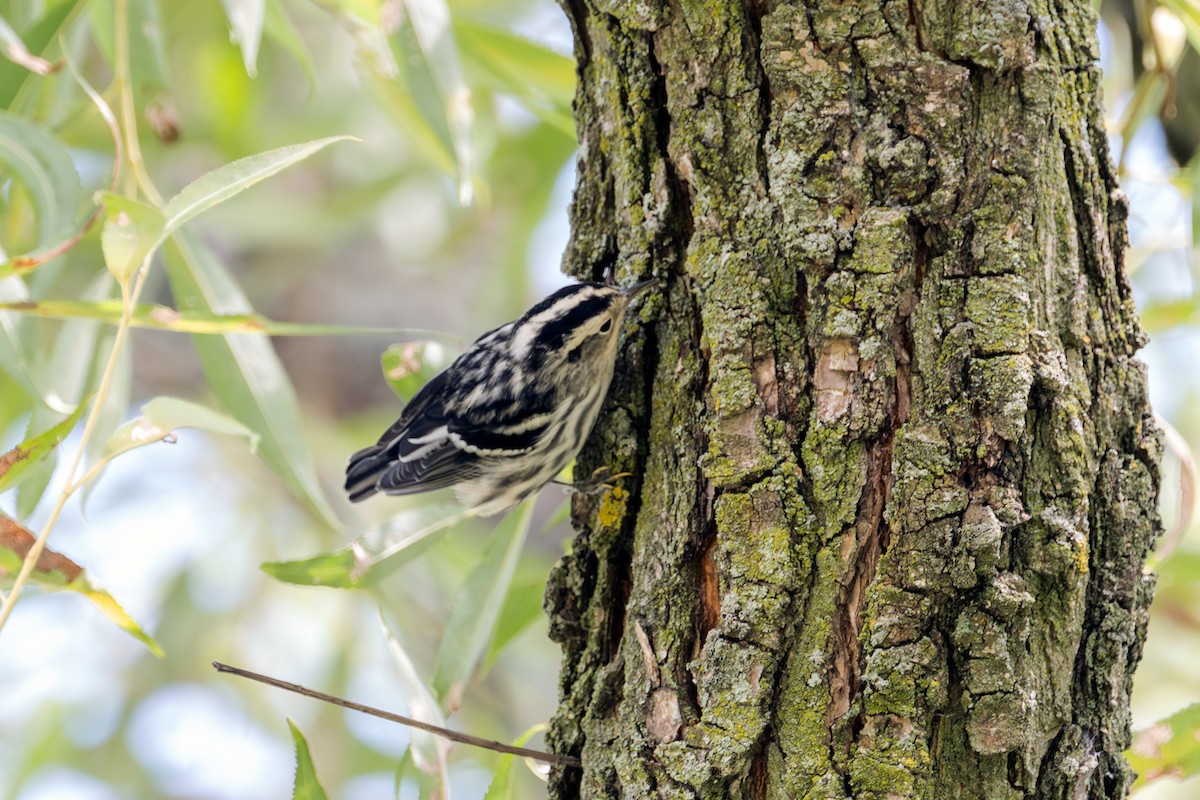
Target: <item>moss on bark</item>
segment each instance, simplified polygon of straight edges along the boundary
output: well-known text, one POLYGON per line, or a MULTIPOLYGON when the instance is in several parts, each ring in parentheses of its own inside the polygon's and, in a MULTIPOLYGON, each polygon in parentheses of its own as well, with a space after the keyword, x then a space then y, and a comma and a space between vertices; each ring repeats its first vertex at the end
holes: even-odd
POLYGON ((590 278, 614 262, 619 277, 658 275, 663 280, 631 332, 604 416, 580 461, 633 472, 620 497, 574 499, 579 539, 553 573, 546 596, 553 637, 563 645, 562 698, 549 743, 584 759, 584 770, 555 769, 552 797, 1116 798, 1127 792, 1128 686, 1140 651, 1152 583, 1140 567, 1157 531, 1158 444, 1135 351, 1142 344, 1123 270, 1125 201, 1117 190, 1100 120, 1091 4, 1018 0, 965 7, 949 0, 777 3, 563 0, 577 37, 580 153, 567 271, 590 278))

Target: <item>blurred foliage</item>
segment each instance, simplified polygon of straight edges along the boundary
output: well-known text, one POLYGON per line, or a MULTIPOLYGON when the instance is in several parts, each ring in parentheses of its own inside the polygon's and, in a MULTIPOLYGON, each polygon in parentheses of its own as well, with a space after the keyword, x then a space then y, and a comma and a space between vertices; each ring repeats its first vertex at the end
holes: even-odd
POLYGON ((1106 47, 1105 97, 1122 186, 1131 198, 1131 247, 1127 262, 1145 328, 1152 338, 1147 352, 1154 402, 1167 430, 1162 507, 1168 532, 1152 561, 1160 576, 1143 660, 1136 675, 1133 701, 1136 732, 1128 758, 1141 775, 1134 791, 1138 799, 1193 798, 1200 767, 1196 752, 1200 724, 1195 705, 1200 699, 1200 676, 1193 667, 1200 650, 1200 541, 1193 513, 1195 494, 1194 455, 1200 442, 1200 419, 1194 366, 1200 351, 1200 296, 1196 291, 1200 263, 1200 0, 1105 0, 1101 9, 1106 47))
MULTIPOLYGON (((34 568, 39 585, 45 590, 52 591, 56 588, 77 592, 94 603, 97 609, 119 627, 144 644, 155 655, 161 658, 165 655, 158 643, 143 630, 105 590, 93 584, 86 572, 70 559, 49 549, 44 549, 37 558, 34 568)), ((16 574, 33 546, 36 538, 32 533, 7 517, 0 516, 0 573, 16 574)))
POLYGON ((1163 777, 1186 778, 1200 774, 1200 738, 1196 734, 1200 729, 1200 703, 1195 703, 1177 712, 1150 727, 1137 732, 1129 753, 1130 763, 1139 773, 1139 785, 1144 785, 1163 777))
MULTIPOLYGON (((209 673, 214 657, 274 675, 496 739, 526 742, 553 708, 555 659, 539 604, 546 573, 566 534, 552 531, 554 492, 489 527, 453 514, 453 505, 401 498, 351 510, 338 489, 345 455, 370 440, 466 339, 517 314, 543 289, 532 266, 554 265, 559 255, 545 220, 564 226, 559 181, 575 149, 570 105, 575 82, 565 18, 546 0, 0 0, 0 263, 0 583, 6 594, 1 633, 0 798, 186 798, 371 797, 426 794, 450 784, 461 797, 532 797, 537 779, 506 756, 481 753, 209 673)), ((1125 188, 1132 198, 1130 270, 1153 342, 1148 352, 1159 407, 1195 449, 1200 429, 1195 379, 1200 172, 1199 0, 1105 2, 1106 96, 1125 188)), ((1161 579, 1134 702, 1140 733, 1130 755, 1144 772, 1142 797, 1190 796, 1193 785, 1150 779, 1192 775, 1200 681, 1200 542, 1195 524, 1176 546, 1158 554, 1161 579)), ((1170 520, 1189 494, 1177 447, 1168 460, 1164 512, 1170 520)))
MULTIPOLYGON (((528 686, 485 673, 540 620, 540 584, 559 545, 524 547, 547 513, 526 505, 486 534, 443 504, 402 500, 352 512, 337 489, 344 457, 400 408, 388 386, 409 397, 464 339, 526 308, 535 292, 529 259, 545 257, 543 220, 572 153, 574 70, 564 21, 547 2, 456 0, 0 0, 0 266, 0 579, 2 588, 0 678, 18 693, 38 673, 58 682, 0 720, 0 797, 279 797, 284 782, 300 797, 324 797, 313 762, 333 797, 380 796, 379 787, 485 786, 499 758, 398 729, 376 727, 204 673, 213 657, 254 659, 343 695, 361 689, 404 705, 412 717, 441 722, 462 705, 460 724, 505 740, 547 715, 554 699, 550 679, 528 686), (72 628, 59 606, 51 626, 37 624, 58 588, 83 594, 119 627, 86 618, 72 628), (64 656, 84 637, 104 643, 90 669, 64 656), (300 597, 294 583, 361 588, 361 592, 300 597), (239 740, 243 767, 215 770, 222 747, 239 740), (311 755, 299 728, 284 713, 318 735, 311 755), (107 681, 108 690, 86 687, 85 674, 107 681), (88 577, 98 571, 113 590, 109 595, 88 577), (264 562, 279 583, 246 566, 264 562), (284 749, 290 727, 296 771, 284 749)), ((536 786, 506 765, 504 785, 536 786)))

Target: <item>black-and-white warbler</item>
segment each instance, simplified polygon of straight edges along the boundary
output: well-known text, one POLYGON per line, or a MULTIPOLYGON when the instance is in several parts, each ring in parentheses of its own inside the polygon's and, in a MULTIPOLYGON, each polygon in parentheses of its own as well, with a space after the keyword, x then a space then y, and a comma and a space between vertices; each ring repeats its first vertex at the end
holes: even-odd
POLYGON ((545 486, 575 458, 593 426, 613 376, 620 326, 633 299, 656 281, 652 279, 626 289, 599 283, 581 283, 562 288, 528 310, 520 319, 487 332, 412 398, 398 419, 375 444, 351 455, 344 488, 355 503, 378 492, 401 496, 455 485, 459 500, 474 514, 485 516, 505 511, 545 486))

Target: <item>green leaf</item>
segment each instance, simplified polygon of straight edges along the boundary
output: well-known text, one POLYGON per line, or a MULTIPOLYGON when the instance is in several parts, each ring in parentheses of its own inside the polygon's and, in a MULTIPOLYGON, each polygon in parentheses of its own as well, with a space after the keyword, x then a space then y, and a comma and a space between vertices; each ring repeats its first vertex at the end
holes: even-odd
POLYGON ((1173 604, 1189 609, 1200 608, 1200 552, 1180 548, 1174 551, 1169 559, 1163 562, 1158 571, 1161 577, 1156 586, 1156 597, 1170 599, 1173 604))
MULTIPOLYGON (((266 336, 224 334, 217 336, 193 336, 193 342, 212 391, 230 414, 261 437, 259 456, 309 508, 316 517, 332 528, 341 526, 323 493, 303 434, 304 428, 293 386, 266 336)), ((166 251, 166 266, 173 293, 183 308, 209 314, 241 314, 253 312, 248 302, 222 263, 194 237, 182 232, 173 237, 166 251)))
POLYGON ((337 14, 342 24, 353 37, 357 59, 369 68, 372 73, 390 78, 399 74, 399 66, 390 46, 387 34, 381 27, 378 4, 369 2, 361 5, 374 6, 366 16, 349 7, 357 4, 332 0, 333 4, 340 7, 337 14))
MULTIPOLYGON (((421 678, 401 642, 381 612, 380 621, 388 646, 389 653, 396 668, 408 700, 408 717, 440 727, 446 727, 446 720, 430 689, 421 678)), ((435 777, 442 789, 448 786, 447 759, 450 743, 442 738, 418 729, 411 729, 409 749, 414 765, 424 773, 435 777)))
POLYGON ((307 80, 311 92, 315 87, 317 80, 316 70, 312 55, 289 17, 280 4, 280 0, 267 0, 264 24, 264 31, 267 36, 285 49, 299 65, 307 80))
POLYGON ((545 592, 545 580, 538 579, 521 582, 515 582, 510 588, 498 617, 493 638, 483 665, 485 670, 491 666, 499 656, 517 637, 543 615, 543 599, 545 592))
POLYGON ((174 431, 185 428, 198 429, 213 433, 238 436, 246 439, 252 452, 257 448, 258 436, 235 420, 225 415, 195 403, 171 397, 161 396, 153 399, 143 406, 140 416, 118 427, 107 437, 97 463, 100 468, 88 471, 88 492, 95 484, 95 480, 111 460, 128 451, 170 439, 174 431))
MULTIPOLYGON (((544 530, 550 530, 569 521, 571 514, 571 503, 565 499, 550 513, 544 524, 544 530)), ((574 461, 569 465, 570 475, 573 476, 575 465, 574 461)))
POLYGON ((1122 153, 1118 163, 1123 164, 1125 155, 1134 136, 1145 121, 1157 112, 1160 107, 1168 89, 1168 77, 1162 73, 1146 70, 1138 79, 1134 87, 1133 93, 1126 105, 1116 131, 1122 138, 1122 153))
POLYGON ((90 580, 82 577, 66 587, 67 590, 78 592, 92 602, 95 607, 119 628, 141 642, 158 658, 165 658, 165 652, 159 643, 142 628, 116 601, 108 592, 92 584, 90 580))
POLYGON ((0 491, 4 491, 18 484, 29 470, 49 454, 74 428, 86 407, 86 403, 81 403, 70 415, 52 427, 24 441, 0 457, 0 491))
MULTIPOLYGON (((162 305, 140 304, 134 308, 130 321, 131 327, 194 334, 266 334, 274 336, 388 335, 413 338, 448 337, 436 332, 413 329, 350 326, 314 323, 297 323, 274 321, 257 314, 217 314, 194 310, 178 311, 162 305)), ((115 299, 92 301, 47 299, 0 302, 0 310, 44 318, 70 320, 89 320, 115 325, 119 323, 122 315, 122 301, 115 299)))
MULTIPOLYGON (((159 0, 129 0, 128 30, 129 34, 129 61, 130 79, 137 98, 152 98, 167 89, 166 68, 167 60, 164 47, 163 24, 160 13, 159 0)), ((116 18, 113 0, 90 0, 90 19, 96 44, 110 66, 115 64, 115 35, 114 26, 116 18)))
POLYGON ((102 249, 106 265, 110 273, 122 284, 126 283, 160 241, 166 221, 164 215, 157 208, 142 202, 107 191, 98 193, 98 197, 105 209, 106 217, 101 236, 102 249))
POLYGON ((1200 308, 1198 304, 1200 297, 1189 297, 1181 300, 1167 301, 1152 301, 1148 303, 1141 309, 1140 316, 1141 322, 1147 333, 1156 334, 1184 325, 1194 324, 1200 321, 1200 308))
POLYGON ((515 756, 508 754, 504 754, 500 757, 490 782, 484 800, 512 800, 515 781, 513 771, 515 756))
POLYGON ((287 721, 294 742, 296 755, 296 770, 294 780, 293 800, 327 800, 327 796, 319 781, 313 764, 309 747, 305 737, 289 717, 287 721))
POLYGON ((356 556, 352 548, 345 548, 338 551, 295 561, 267 562, 260 565, 263 571, 277 580, 288 583, 309 586, 325 586, 333 588, 358 588, 363 585, 361 579, 355 577, 356 556))
POLYGON ((26 357, 30 337, 22 329, 21 321, 13 314, 1 309, 12 304, 23 305, 29 301, 28 289, 20 278, 12 277, 0 280, 0 301, 4 301, 0 308, 0 368, 19 384, 26 395, 31 398, 45 398, 45 391, 40 387, 37 371, 26 357))
MULTIPOLYGON (((100 407, 93 410, 93 426, 86 453, 85 474, 103 459, 105 444, 129 414, 132 388, 133 347, 122 347, 118 353, 108 390, 100 407)), ((81 514, 87 516, 87 506, 93 492, 99 484, 98 480, 90 480, 81 490, 79 502, 81 514)), ((97 353, 111 353, 116 340, 116 330, 110 330, 99 339, 97 353)))
MULTIPOLYGON (((0 430, 6 430, 15 429, 18 420, 29 417, 37 397, 37 393, 29 392, 21 381, 11 379, 5 372, 4 368, 0 366, 0 430)), ((0 336, 0 345, 5 342, 0 336)))
MULTIPOLYGON (((58 450, 54 449, 38 462, 30 467, 27 474, 22 476, 16 487, 16 514, 25 519, 31 517, 45 496, 58 464, 58 450)), ((36 418, 40 409, 35 408, 35 412, 32 416, 36 418)))
POLYGON ((434 670, 433 687, 452 711, 459 707, 464 689, 487 652, 496 631, 497 621, 530 526, 533 502, 527 500, 502 520, 491 537, 480 559, 467 578, 461 590, 440 644, 434 670))
MULTIPOLYGON (((73 21, 76 13, 84 6, 87 0, 67 0, 52 4, 47 3, 46 11, 37 21, 20 32, 20 37, 29 52, 35 55, 43 55, 49 46, 73 21)), ((0 62, 0 108, 11 108, 20 91, 30 81, 38 78, 21 66, 5 60, 0 62)))
POLYGON ((447 139, 420 109, 411 92, 399 85, 394 78, 377 73, 369 80, 374 102, 392 117, 423 157, 444 173, 453 174, 456 168, 455 158, 447 139))
POLYGON ((198 429, 208 432, 247 438, 251 452, 257 448, 259 436, 237 421, 225 415, 196 403, 168 396, 161 396, 153 399, 143 406, 140 416, 119 427, 105 443, 104 454, 109 459, 127 451, 164 440, 174 431, 184 428, 198 429))
POLYGON ((492 203, 506 209, 507 236, 503 245, 491 254, 492 269, 482 290, 498 304, 525 305, 524 299, 532 288, 529 284, 529 254, 534 247, 532 240, 551 210, 554 185, 575 150, 575 143, 547 125, 536 125, 517 135, 508 135, 498 141, 489 161, 489 179, 493 192, 492 203))
POLYGON ((519 98, 531 112, 574 141, 576 134, 572 108, 575 86, 575 64, 574 60, 509 31, 456 15, 454 25, 461 52, 473 79, 480 84, 519 98))
POLYGON ((391 40, 381 29, 378 22, 368 23, 356 16, 343 12, 343 21, 355 36, 360 60, 368 66, 375 104, 388 113, 420 153, 440 171, 453 175, 459 167, 450 129, 446 120, 442 96, 418 41, 412 24, 400 25, 391 40))
POLYGON ((359 141, 353 136, 333 136, 300 144, 287 146, 249 156, 224 165, 202 176, 186 186, 166 203, 162 210, 166 220, 162 237, 166 237, 195 216, 265 179, 339 141, 359 141))
POLYGON ((403 784, 406 777, 410 777, 418 782, 418 790, 417 794, 418 798, 431 796, 434 788, 425 781, 428 777, 425 773, 419 771, 416 767, 411 749, 406 748, 402 756, 396 765, 393 776, 393 795, 396 799, 401 797, 403 784))
MULTIPOLYGON (((484 800, 512 800, 515 782, 513 771, 515 756, 511 754, 503 754, 500 758, 486 794, 484 800)), ((549 726, 545 723, 540 723, 531 727, 511 743, 514 747, 524 747, 535 734, 547 731, 549 726)))
POLYGON ((403 566, 419 557, 470 514, 461 512, 450 514, 444 505, 426 506, 416 513, 398 515, 382 525, 373 526, 355 540, 350 546, 334 552, 293 561, 263 563, 262 569, 277 580, 302 585, 318 585, 336 588, 365 588, 376 584, 403 566), (422 524, 432 517, 434 521, 422 524))
POLYGON ((12 257, 6 265, 0 267, 0 279, 20 270, 31 254, 56 245, 74 233, 84 198, 80 179, 66 146, 47 130, 17 115, 0 110, 0 163, 13 181, 24 187, 33 205, 37 219, 36 245, 26 255, 12 257))
POLYGON ((381 356, 381 364, 386 381, 399 398, 406 401, 410 400, 420 388, 451 362, 455 356, 440 342, 419 341, 393 345, 387 348, 381 356))
POLYGON ((411 26, 418 51, 409 55, 418 55, 423 59, 440 100, 454 156, 458 185, 459 203, 469 205, 473 199, 473 181, 475 154, 472 139, 474 115, 470 90, 463 79, 458 47, 451 23, 451 12, 445 0, 404 0, 407 21, 411 26))
POLYGON ((265 0, 221 0, 230 24, 231 31, 230 38, 241 50, 246 73, 252 78, 257 75, 257 59, 264 26, 266 10, 265 0))
POLYGON ((1191 225, 1192 231, 1192 243, 1193 251, 1200 251, 1200 156, 1194 154, 1186 171, 1187 178, 1190 185, 1190 193, 1192 201, 1191 225))
MULTIPOLYGON (((50 345, 49 359, 45 356, 35 337, 27 336, 22 344, 27 348, 27 360, 38 367, 36 379, 44 405, 35 405, 30 420, 30 430, 39 430, 57 420, 59 414, 69 413, 84 403, 86 396, 95 384, 109 352, 100 347, 100 326, 92 320, 72 319, 59 326, 50 345)), ((28 517, 41 499, 52 474, 57 458, 57 451, 52 451, 18 487, 18 515, 28 517)), ((81 294, 87 301, 98 302, 95 298, 108 297, 115 283, 107 272, 101 272, 81 294)), ((127 395, 129 374, 117 371, 111 393, 127 395), (125 386, 114 383, 125 380, 125 386)))
POLYGON ((365 24, 377 27, 381 25, 381 0, 329 0, 329 4, 344 14, 357 18, 365 24))
MULTIPOLYGON (((42 403, 34 406, 30 419, 30 431, 48 427, 59 419, 58 415, 68 413, 82 405, 98 379, 110 350, 101 347, 100 326, 92 320, 72 319, 57 327, 49 347, 49 358, 45 355, 33 328, 24 328, 22 344, 28 363, 37 367, 38 373, 35 377, 42 403)), ((57 460, 57 451, 52 451, 18 487, 17 508, 19 516, 28 517, 41 499, 48 484, 57 460)), ((102 271, 81 293, 85 301, 98 302, 98 298, 107 297, 114 288, 114 281, 108 273, 102 271)), ((128 395, 129 373, 118 370, 113 379, 110 395, 128 395)))
POLYGON ((1200 3, 1195 0, 1161 0, 1161 4, 1172 12, 1184 26, 1190 45, 1200 52, 1200 3))
MULTIPOLYGON (((84 569, 70 559, 46 547, 42 552, 31 575, 35 584, 45 591, 65 590, 79 593, 93 603, 96 608, 120 628, 142 642, 156 657, 163 658, 165 654, 160 645, 136 623, 108 592, 93 583, 84 569)), ((0 578, 15 576, 37 537, 9 517, 0 516, 0 578)))
POLYGON ((1164 777, 1170 777, 1183 780, 1200 774, 1200 703, 1194 703, 1149 727, 1134 733, 1132 744, 1126 755, 1130 764, 1138 773, 1135 789, 1164 777))
POLYGON ((0 15, 0 40, 4 45, 4 54, 9 60, 38 75, 46 75, 56 70, 56 66, 41 58, 30 53, 27 47, 18 35, 0 15))
MULTIPOLYGON (((75 408, 96 382, 109 353, 98 348, 101 331, 100 324, 93 319, 68 319, 55 331, 49 359, 39 352, 27 357, 40 368, 39 383, 45 387, 45 399, 48 407, 62 411, 75 408)), ((99 272, 90 284, 81 292, 82 302, 99 303, 109 300, 115 288, 114 279, 106 272, 99 272)))

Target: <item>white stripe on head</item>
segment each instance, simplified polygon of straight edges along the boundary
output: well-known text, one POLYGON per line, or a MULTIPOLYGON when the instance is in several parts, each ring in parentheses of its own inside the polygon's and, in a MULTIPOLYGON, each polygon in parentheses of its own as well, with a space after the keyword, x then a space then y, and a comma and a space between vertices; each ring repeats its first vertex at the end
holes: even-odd
POLYGON ((596 289, 591 286, 581 286, 579 290, 565 296, 547 308, 521 323, 510 343, 510 352, 515 359, 522 360, 528 355, 529 349, 544 326, 550 322, 564 315, 577 306, 596 295, 596 289))

